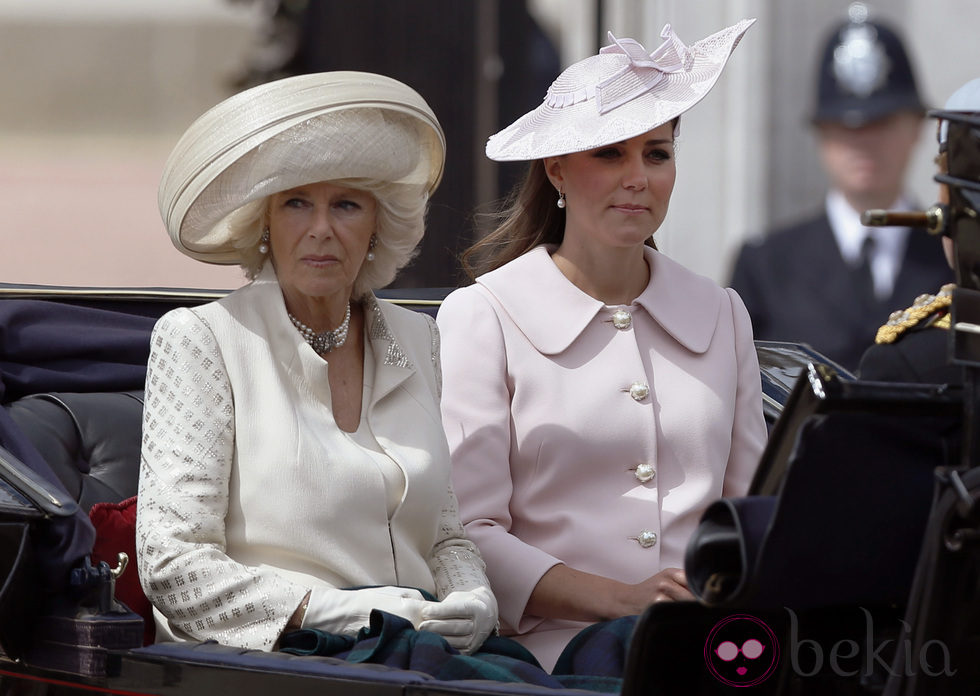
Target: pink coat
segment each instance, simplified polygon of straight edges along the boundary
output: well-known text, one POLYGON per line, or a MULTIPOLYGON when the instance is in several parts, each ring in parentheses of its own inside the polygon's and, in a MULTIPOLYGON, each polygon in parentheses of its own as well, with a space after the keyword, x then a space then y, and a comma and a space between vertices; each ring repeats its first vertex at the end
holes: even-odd
POLYGON ((524 643, 549 670, 566 642, 586 624, 531 616, 523 612, 531 592, 544 573, 557 563, 635 584, 666 567, 683 567, 685 546, 706 505, 719 497, 745 494, 766 439, 760 376, 748 315, 739 297, 647 247, 645 254, 652 272, 648 286, 631 306, 609 307, 585 294, 563 276, 543 245, 448 296, 439 312, 443 374, 442 412, 453 461, 453 478, 466 531, 482 552, 499 605, 502 630, 524 643))

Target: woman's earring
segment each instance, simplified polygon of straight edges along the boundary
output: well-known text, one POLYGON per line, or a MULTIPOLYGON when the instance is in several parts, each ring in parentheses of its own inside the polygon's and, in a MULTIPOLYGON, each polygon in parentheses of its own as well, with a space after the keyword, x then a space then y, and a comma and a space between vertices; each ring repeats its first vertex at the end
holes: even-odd
POLYGON ((370 262, 375 259, 375 255, 374 250, 378 243, 378 239, 376 234, 372 234, 372 235, 369 241, 369 249, 366 255, 366 260, 370 262))
POLYGON ((566 205, 565 193, 559 190, 558 200, 556 204, 559 209, 565 209, 566 205))
POLYGON ((269 229, 270 228, 266 227, 260 240, 260 244, 258 248, 259 253, 263 255, 267 254, 269 251, 269 246, 270 236, 269 229))

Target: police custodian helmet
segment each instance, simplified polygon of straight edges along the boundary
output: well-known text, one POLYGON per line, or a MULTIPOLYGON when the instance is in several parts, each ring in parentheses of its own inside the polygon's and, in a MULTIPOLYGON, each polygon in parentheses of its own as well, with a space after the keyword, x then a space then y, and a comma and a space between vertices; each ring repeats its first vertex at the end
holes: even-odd
POLYGON ((925 112, 907 53, 897 33, 885 24, 870 20, 867 6, 859 1, 849 6, 849 20, 835 28, 829 35, 824 48, 819 67, 817 98, 812 118, 813 123, 837 122, 849 127, 857 127, 900 111, 925 112))

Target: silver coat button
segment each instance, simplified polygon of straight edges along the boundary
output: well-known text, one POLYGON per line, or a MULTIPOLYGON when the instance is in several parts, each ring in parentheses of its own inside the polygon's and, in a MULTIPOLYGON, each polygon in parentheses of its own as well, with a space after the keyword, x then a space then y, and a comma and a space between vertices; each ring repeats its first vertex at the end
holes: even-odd
POLYGON ((612 316, 612 322, 615 327, 620 330, 627 330, 631 325, 631 314, 627 311, 623 309, 617 309, 612 316))
POLYGON ((645 483, 651 480, 655 477, 656 473, 653 465, 649 463, 642 463, 636 467, 635 474, 636 478, 641 482, 645 483))
POLYGON ((645 530, 640 533, 636 539, 642 547, 647 548, 654 546, 657 542, 657 534, 654 532, 645 530))
POLYGON ((630 396, 637 402, 644 400, 649 394, 650 390, 647 384, 640 382, 634 382, 629 389, 630 396))

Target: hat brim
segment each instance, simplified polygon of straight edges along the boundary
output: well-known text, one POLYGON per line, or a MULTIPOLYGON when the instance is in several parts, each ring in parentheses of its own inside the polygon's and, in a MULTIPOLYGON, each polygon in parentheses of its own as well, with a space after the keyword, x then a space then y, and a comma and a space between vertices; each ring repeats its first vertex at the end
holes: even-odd
POLYGON ((811 122, 817 125, 824 123, 839 123, 851 128, 857 128, 900 112, 912 112, 924 115, 926 110, 917 93, 911 91, 904 93, 883 94, 871 99, 864 98, 840 99, 821 104, 812 117, 811 122))
MULTIPOLYGON (((678 117, 703 99, 714 85, 743 34, 757 20, 746 19, 690 45, 693 61, 688 70, 664 73, 662 79, 651 89, 603 114, 599 112, 598 100, 592 98, 566 106, 551 106, 547 100, 489 139, 486 146, 486 156, 495 161, 525 161, 589 150, 643 134, 678 117)), ((620 65, 626 65, 629 59, 623 55, 596 55, 570 67, 567 72, 587 61, 618 61, 620 65)))
MULTIPOLYGON (((445 136, 432 110, 419 94, 399 81, 381 75, 352 71, 339 71, 296 76, 260 85, 228 98, 198 118, 182 136, 166 161, 159 189, 158 202, 163 220, 176 248, 194 259, 217 264, 240 264, 241 258, 222 222, 235 211, 251 201, 293 187, 330 178, 347 178, 360 175, 355 171, 341 171, 336 168, 309 168, 323 178, 300 180, 304 175, 286 171, 256 171, 250 160, 263 145, 275 139, 308 151, 310 143, 304 141, 298 128, 312 120, 354 109, 376 109, 409 117, 417 128, 421 155, 420 164, 402 183, 418 185, 420 195, 432 194, 442 178, 445 154, 445 136), (262 185, 245 184, 240 178, 243 171, 249 171, 249 179, 262 185)), ((286 169, 285 165, 263 162, 268 169, 286 169)), ((331 147, 346 147, 338 142, 331 147)))

